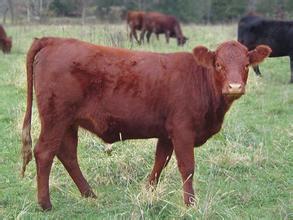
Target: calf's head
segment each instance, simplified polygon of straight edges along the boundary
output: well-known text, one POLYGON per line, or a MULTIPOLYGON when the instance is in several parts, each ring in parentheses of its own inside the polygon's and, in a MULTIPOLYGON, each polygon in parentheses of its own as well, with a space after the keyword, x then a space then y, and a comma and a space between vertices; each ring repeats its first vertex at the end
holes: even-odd
POLYGON ((183 45, 187 42, 188 38, 182 35, 183 36, 178 37, 177 40, 177 45, 180 46, 185 46, 183 45))
POLYGON ((12 45, 12 39, 11 37, 8 37, 4 38, 0 40, 2 43, 2 47, 3 53, 10 53, 12 45))
POLYGON ((217 87, 221 89, 223 95, 229 99, 233 100, 238 98, 245 93, 245 87, 247 80, 248 75, 249 65, 255 65, 261 62, 271 54, 271 50, 268 46, 262 45, 257 46, 254 50, 248 51, 246 47, 236 41, 229 41, 224 43, 223 43, 214 51, 209 51, 206 47, 202 46, 197 47, 193 49, 193 54, 197 64, 209 69, 213 76, 215 80, 217 87))

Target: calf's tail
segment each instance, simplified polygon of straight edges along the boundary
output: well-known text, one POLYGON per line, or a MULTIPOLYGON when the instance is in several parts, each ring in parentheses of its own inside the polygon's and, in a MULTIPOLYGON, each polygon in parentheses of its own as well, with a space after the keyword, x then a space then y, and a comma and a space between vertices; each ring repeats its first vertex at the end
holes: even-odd
POLYGON ((22 147, 21 151, 23 162, 22 168, 21 171, 21 176, 24 177, 24 173, 26 168, 26 166, 32 159, 32 149, 31 128, 31 117, 32 113, 33 93, 33 65, 36 54, 45 46, 46 40, 46 39, 42 38, 44 39, 35 39, 30 48, 27 54, 26 62, 27 80, 27 102, 26 111, 23 123, 22 134, 22 147))

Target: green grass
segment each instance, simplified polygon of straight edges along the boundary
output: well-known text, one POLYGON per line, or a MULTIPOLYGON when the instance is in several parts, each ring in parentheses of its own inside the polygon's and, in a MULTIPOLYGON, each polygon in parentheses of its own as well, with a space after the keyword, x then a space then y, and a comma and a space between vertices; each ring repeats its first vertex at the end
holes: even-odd
MULTIPOLYGON (((268 59, 260 66, 264 78, 257 78, 251 69, 246 95, 236 102, 227 114, 221 132, 212 138, 204 146, 195 149, 197 167, 194 182, 194 186, 197 192, 197 206, 189 208, 185 207, 182 200, 181 181, 174 156, 164 172, 156 191, 150 192, 145 188, 147 177, 153 164, 155 140, 145 140, 127 141, 114 144, 112 156, 108 156, 104 151, 103 143, 96 137, 85 131, 79 131, 79 157, 80 165, 86 177, 98 196, 96 200, 83 198, 59 161, 55 160, 51 174, 50 181, 53 210, 49 212, 42 212, 36 203, 36 170, 34 162, 29 163, 25 178, 21 179, 19 173, 21 165, 20 148, 20 135, 25 106, 26 88, 25 55, 34 37, 51 36, 72 37, 103 45, 117 45, 132 49, 164 52, 191 51, 196 45, 203 44, 213 49, 223 41, 236 38, 236 25, 210 26, 185 26, 184 31, 190 40, 184 47, 177 47, 175 40, 171 40, 171 44, 167 45, 162 35, 159 42, 153 37, 150 45, 137 46, 129 43, 126 38, 125 25, 98 25, 94 26, 24 26, 8 27, 7 32, 14 37, 12 53, 4 56, 0 52, 0 137, 1 143, 0 166, 0 219, 195 219, 293 219, 293 85, 289 85, 289 58, 268 59)), ((38 116, 34 103, 32 134, 35 144, 39 131, 38 116)))

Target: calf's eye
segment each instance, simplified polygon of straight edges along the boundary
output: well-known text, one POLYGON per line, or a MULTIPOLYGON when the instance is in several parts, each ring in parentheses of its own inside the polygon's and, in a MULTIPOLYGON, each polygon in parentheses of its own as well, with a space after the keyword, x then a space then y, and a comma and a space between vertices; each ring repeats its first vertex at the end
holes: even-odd
POLYGON ((221 64, 217 63, 216 64, 216 69, 219 71, 223 69, 223 66, 221 64))

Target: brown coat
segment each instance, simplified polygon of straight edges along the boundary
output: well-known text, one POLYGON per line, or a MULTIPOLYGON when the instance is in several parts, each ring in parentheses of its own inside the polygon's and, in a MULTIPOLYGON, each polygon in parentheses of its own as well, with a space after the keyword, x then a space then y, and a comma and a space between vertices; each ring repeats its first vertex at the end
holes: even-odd
POLYGON ((144 15, 143 24, 142 23, 141 41, 143 40, 145 32, 147 32, 146 36, 148 43, 152 33, 154 33, 157 35, 157 39, 159 34, 165 34, 167 43, 169 43, 169 39, 170 37, 178 39, 177 40, 177 44, 180 45, 184 45, 188 38, 186 38, 183 34, 179 23, 176 17, 156 12, 149 12, 144 15))
POLYGON ((127 16, 126 21, 127 19, 127 25, 128 25, 130 29, 130 33, 129 35, 131 42, 133 39, 133 35, 135 39, 139 44, 139 38, 138 40, 137 32, 135 31, 139 30, 140 31, 142 29, 143 19, 145 12, 141 11, 129 11, 128 13, 127 11, 127 16))
POLYGON ((12 45, 12 39, 11 37, 7 37, 6 33, 3 26, 1 24, 0 26, 0 48, 3 52, 4 53, 10 53, 12 45))
POLYGON ((27 81, 28 85, 27 108, 23 126, 23 172, 31 157, 31 139, 30 135, 33 86, 33 78, 41 126, 41 130, 39 139, 34 150, 37 168, 38 198, 39 203, 43 209, 51 209, 49 194, 49 175, 53 159, 56 155, 60 159, 79 189, 82 195, 95 197, 91 188, 83 176, 78 165, 76 151, 79 126, 89 130, 109 144, 120 140, 120 136, 124 139, 135 139, 158 138, 155 163, 149 179, 149 184, 156 184, 163 168, 168 162, 174 149, 177 158, 179 170, 182 176, 185 204, 191 204, 193 197, 192 178, 194 171, 194 160, 193 147, 203 145, 209 138, 220 130, 225 114, 235 99, 239 98, 244 93, 248 70, 247 65, 260 62, 271 52, 267 46, 260 46, 248 53, 247 49, 236 41, 231 41, 221 44, 214 53, 202 46, 196 47, 192 53, 186 52, 163 54, 159 53, 141 52, 95 45, 72 39, 52 38, 44 38, 34 41, 27 55, 27 81))

